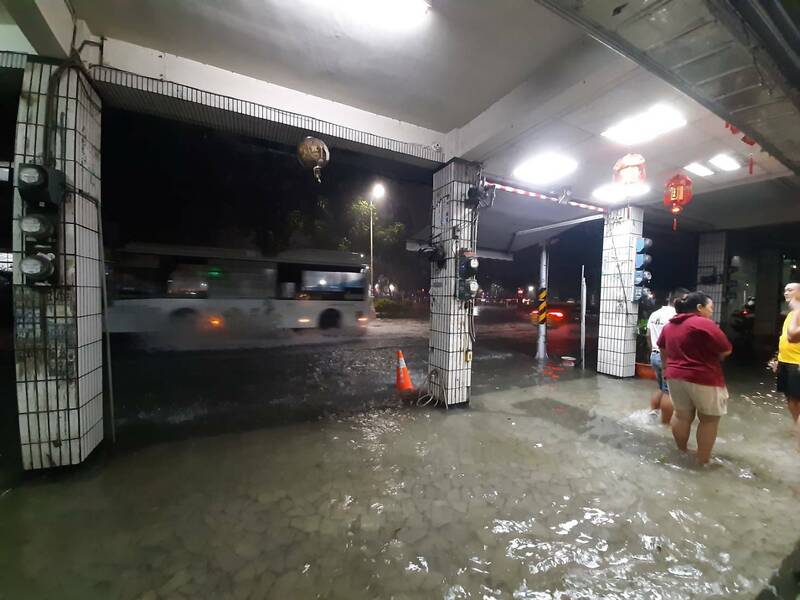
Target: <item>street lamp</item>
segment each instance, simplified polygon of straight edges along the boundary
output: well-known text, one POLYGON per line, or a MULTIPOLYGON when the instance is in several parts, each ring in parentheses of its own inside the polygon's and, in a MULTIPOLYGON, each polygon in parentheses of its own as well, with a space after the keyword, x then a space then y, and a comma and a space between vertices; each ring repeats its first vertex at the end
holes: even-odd
POLYGON ((373 239, 374 204, 374 200, 381 200, 385 195, 385 187, 379 182, 373 185, 369 198, 370 214, 370 291, 374 290, 374 274, 373 239))

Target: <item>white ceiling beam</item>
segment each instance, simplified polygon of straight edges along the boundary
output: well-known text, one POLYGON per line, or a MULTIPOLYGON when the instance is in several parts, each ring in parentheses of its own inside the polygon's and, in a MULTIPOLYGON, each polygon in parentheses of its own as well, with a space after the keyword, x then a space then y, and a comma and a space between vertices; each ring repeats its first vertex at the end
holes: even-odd
MULTIPOLYGON (((489 167, 489 158, 505 149, 518 138, 538 126, 552 121, 590 102, 638 69, 636 64, 620 55, 609 53, 608 49, 588 38, 581 38, 564 52, 558 60, 550 61, 538 69, 523 83, 497 101, 467 124, 448 134, 446 149, 448 156, 457 156, 470 160, 485 162, 489 167)), ((476 74, 478 84, 481 74, 476 74)))
POLYGON ((74 28, 74 22, 73 15, 67 3, 62 0, 2 0, 7 11, 37 54, 50 57, 62 59, 69 57, 71 48, 74 28))
POLYGON ((513 235, 518 236, 546 231, 549 230, 570 227, 587 222, 603 219, 605 218, 605 214, 596 214, 565 221, 544 225, 528 229, 516 231, 513 235))
MULTIPOLYGON (((494 260, 509 261, 513 261, 514 259, 513 254, 505 252, 478 247, 475 252, 475 254, 478 258, 494 260)), ((406 250, 412 252, 417 252, 426 246, 426 245, 414 240, 406 240, 406 250)))
POLYGON ((104 65, 141 75, 173 82, 210 92, 243 100, 311 117, 396 140, 425 146, 442 145, 445 137, 443 133, 301 92, 292 89, 171 54, 114 39, 108 37, 103 45, 104 65))
POLYGON ((16 52, 27 54, 35 54, 36 52, 19 27, 14 23, 2 23, 0 26, 0 39, 3 51, 16 52))

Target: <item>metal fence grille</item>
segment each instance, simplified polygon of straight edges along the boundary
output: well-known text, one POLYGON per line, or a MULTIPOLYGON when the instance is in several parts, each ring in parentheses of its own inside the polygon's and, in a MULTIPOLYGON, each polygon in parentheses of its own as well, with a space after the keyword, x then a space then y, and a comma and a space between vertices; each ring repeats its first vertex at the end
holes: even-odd
POLYGON ((27 55, 22 53, 3 51, 0 54, 0 68, 9 68, 24 69, 27 61, 27 55))
POLYGON ((712 298, 714 305, 714 311, 713 318, 716 323, 720 323, 724 306, 724 284, 726 272, 726 232, 714 232, 701 235, 699 240, 697 282, 697 289, 701 290, 712 298))

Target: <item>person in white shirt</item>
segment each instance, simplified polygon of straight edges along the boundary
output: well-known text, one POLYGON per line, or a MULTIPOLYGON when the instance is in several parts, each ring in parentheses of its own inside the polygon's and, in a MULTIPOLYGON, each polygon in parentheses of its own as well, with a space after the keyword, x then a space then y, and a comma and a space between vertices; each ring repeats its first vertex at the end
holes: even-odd
POLYGON ((667 382, 664 376, 661 357, 657 342, 663 328, 676 313, 674 306, 676 300, 688 295, 689 291, 683 288, 678 288, 669 295, 668 303, 651 314, 647 322, 648 341, 651 352, 650 361, 656 375, 658 388, 653 394, 650 401, 651 409, 655 411, 660 409, 662 424, 670 424, 673 412, 673 405, 669 393, 667 382))

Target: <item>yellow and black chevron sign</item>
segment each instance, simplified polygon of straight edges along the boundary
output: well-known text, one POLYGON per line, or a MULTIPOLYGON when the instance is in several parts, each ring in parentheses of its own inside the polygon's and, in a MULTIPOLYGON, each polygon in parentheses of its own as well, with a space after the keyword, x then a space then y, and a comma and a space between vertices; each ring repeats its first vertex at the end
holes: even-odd
POLYGON ((547 289, 542 289, 539 291, 538 298, 539 303, 538 308, 538 320, 539 324, 546 324, 547 317, 548 313, 547 302, 547 289))

